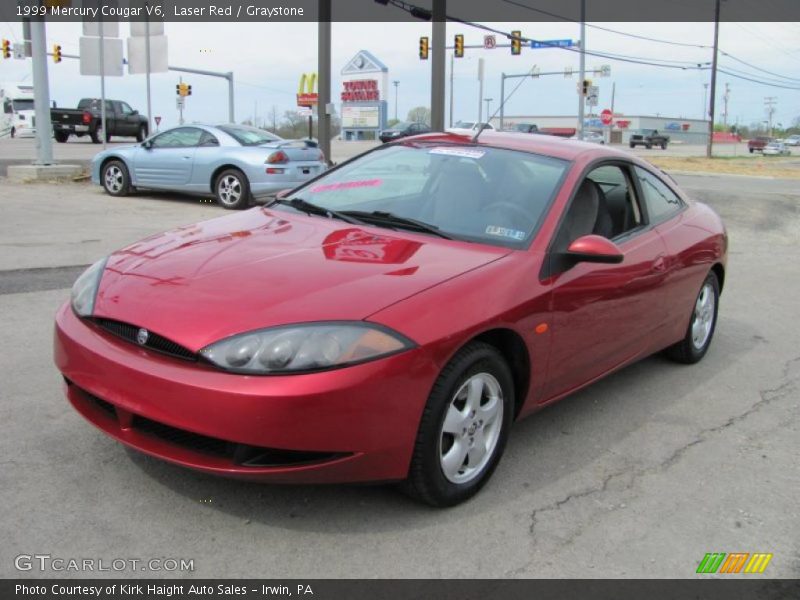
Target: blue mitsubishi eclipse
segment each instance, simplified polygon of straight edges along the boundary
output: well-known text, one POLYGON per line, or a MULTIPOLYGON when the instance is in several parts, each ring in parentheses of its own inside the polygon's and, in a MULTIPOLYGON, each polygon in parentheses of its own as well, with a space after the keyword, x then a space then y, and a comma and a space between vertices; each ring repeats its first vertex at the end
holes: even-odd
POLYGON ((228 209, 243 209, 249 205, 251 198, 260 199, 286 189, 295 187, 320 174, 326 169, 325 157, 314 140, 285 140, 264 130, 242 125, 225 125, 213 126, 193 124, 168 129, 132 146, 110 148, 95 155, 92 164, 92 181, 102 186, 111 196, 123 196, 138 189, 162 190, 201 195, 213 194, 220 205, 228 209))

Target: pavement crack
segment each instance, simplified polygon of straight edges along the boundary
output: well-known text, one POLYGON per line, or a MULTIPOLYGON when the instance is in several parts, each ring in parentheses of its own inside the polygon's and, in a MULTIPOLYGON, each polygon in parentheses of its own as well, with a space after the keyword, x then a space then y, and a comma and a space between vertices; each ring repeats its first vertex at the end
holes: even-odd
MULTIPOLYGON (((543 506, 534 508, 530 515, 529 534, 533 536, 538 520, 543 513, 560 510, 564 506, 572 501, 603 493, 608 489, 612 481, 625 475, 629 476, 629 480, 622 489, 629 490, 642 477, 646 475, 664 471, 677 464, 690 449, 706 441, 713 435, 721 432, 742 421, 774 401, 787 397, 792 392, 796 385, 797 376, 791 377, 795 363, 800 363, 800 355, 789 360, 784 364, 780 378, 780 384, 773 388, 758 390, 760 399, 743 412, 732 416, 719 425, 701 430, 694 438, 674 450, 668 457, 654 465, 633 470, 627 469, 620 470, 606 476, 600 485, 573 492, 556 501, 543 506)), ((570 536, 563 544, 568 545, 576 536, 570 536)))

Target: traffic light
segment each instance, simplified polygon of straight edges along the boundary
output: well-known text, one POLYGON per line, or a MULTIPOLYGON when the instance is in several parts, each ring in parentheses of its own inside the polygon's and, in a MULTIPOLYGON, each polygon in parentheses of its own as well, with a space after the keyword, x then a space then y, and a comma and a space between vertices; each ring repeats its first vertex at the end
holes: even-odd
POLYGON ((176 94, 179 96, 183 95, 182 94, 182 84, 178 83, 180 84, 176 84, 176 94))
POLYGON ((176 93, 178 96, 185 97, 191 95, 192 91, 191 92, 192 86, 182 82, 176 85, 176 93))
POLYGON ((192 87, 193 86, 184 84, 185 86, 186 93, 185 94, 186 96, 190 96, 192 93, 192 87))
POLYGON ((588 96, 589 90, 592 84, 592 80, 586 79, 584 79, 581 86, 581 95, 585 97, 588 96))
POLYGON ((521 55, 521 39, 522 35, 520 30, 512 30, 511 33, 511 55, 521 55))
POLYGON ((4 59, 7 59, 11 57, 11 42, 7 39, 3 39, 2 42, 2 54, 4 59))
POLYGON ((62 49, 60 45, 56 44, 53 45, 53 50, 52 55, 54 63, 60 63, 62 60, 62 49))
POLYGON ((429 54, 429 39, 426 35, 420 38, 419 47, 419 58, 422 60, 428 60, 429 54))
POLYGON ((464 56, 464 38, 463 34, 456 34, 455 37, 454 47, 454 51, 455 57, 460 58, 464 56))

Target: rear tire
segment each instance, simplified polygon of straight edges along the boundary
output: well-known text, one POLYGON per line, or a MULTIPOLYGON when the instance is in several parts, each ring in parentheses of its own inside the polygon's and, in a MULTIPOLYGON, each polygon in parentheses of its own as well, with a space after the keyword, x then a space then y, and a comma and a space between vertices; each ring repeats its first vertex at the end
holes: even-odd
POLYGON ((665 142, 661 144, 661 148, 662 150, 666 150, 667 148, 667 143, 665 142))
POLYGON ((15 138, 16 131, 14 126, 13 128, 12 126, 11 130, 10 135, 11 138, 15 138))
POLYGON ((61 132, 57 132, 53 134, 55 139, 57 143, 64 143, 68 141, 69 135, 68 133, 61 132))
POLYGON ((231 210, 239 210, 247 208, 250 202, 250 190, 249 181, 242 171, 233 168, 226 170, 219 174, 214 183, 214 193, 218 203, 224 208, 231 210))
POLYGON ((652 144, 646 144, 645 146, 647 150, 652 149, 652 144))
POLYGON ((632 149, 635 148, 635 144, 633 143, 629 143, 629 147, 632 149))
POLYGON ((129 172, 126 166, 122 161, 116 160, 111 160, 102 166, 100 177, 102 185, 107 193, 112 196, 119 197, 125 196, 129 193, 131 188, 129 172))
POLYGON ((749 153, 752 154, 754 153, 754 149, 753 148, 749 148, 749 153))
POLYGON ((407 480, 403 484, 404 492, 416 499, 436 507, 452 506, 467 500, 478 492, 488 481, 502 456, 512 422, 515 404, 513 380, 509 366, 497 350, 491 345, 481 342, 472 342, 460 350, 443 369, 432 390, 422 415, 407 480))
POLYGON ((692 309, 692 315, 685 336, 681 341, 666 349, 665 354, 674 361, 685 364, 693 364, 698 362, 704 357, 710 346, 716 328, 719 300, 719 283, 715 273, 710 271, 702 285, 692 309))

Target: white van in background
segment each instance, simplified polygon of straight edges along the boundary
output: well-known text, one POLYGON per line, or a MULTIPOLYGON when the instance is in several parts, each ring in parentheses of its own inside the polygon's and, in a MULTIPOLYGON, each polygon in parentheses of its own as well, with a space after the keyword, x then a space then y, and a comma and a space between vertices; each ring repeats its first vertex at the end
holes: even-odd
POLYGON ((8 136, 15 137, 31 137, 35 136, 34 100, 33 85, 24 83, 0 83, 0 106, 2 110, 0 114, 0 137, 8 136))

